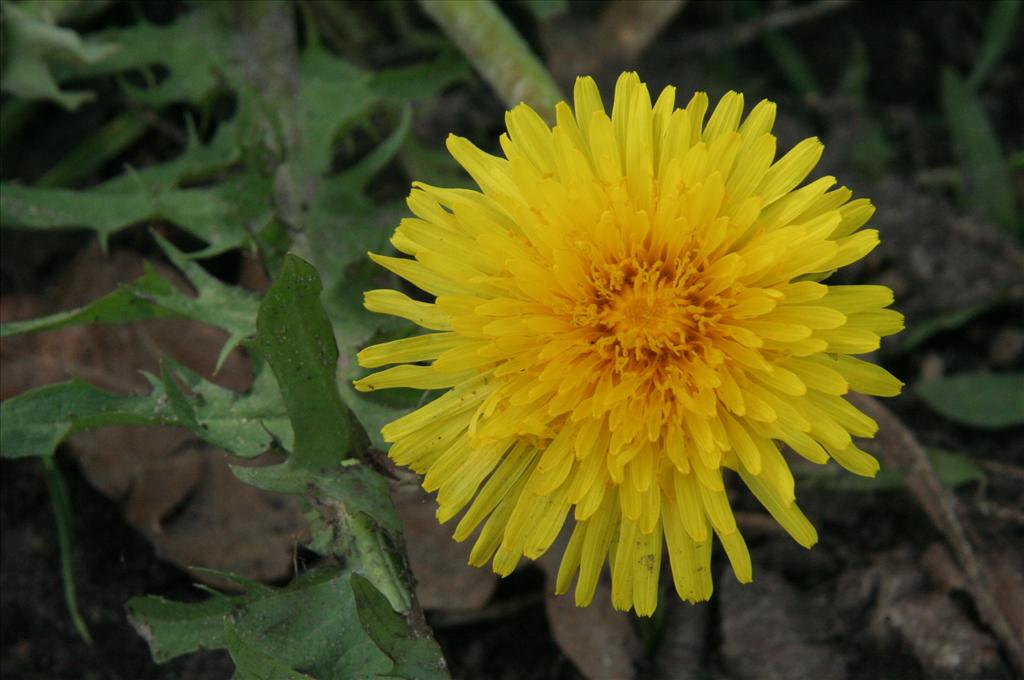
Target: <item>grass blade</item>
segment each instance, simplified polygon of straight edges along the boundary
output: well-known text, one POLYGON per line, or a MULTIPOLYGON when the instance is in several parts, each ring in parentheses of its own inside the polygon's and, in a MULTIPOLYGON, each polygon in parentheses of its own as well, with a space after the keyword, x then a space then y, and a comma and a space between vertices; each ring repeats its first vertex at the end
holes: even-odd
POLYGON ((46 484, 53 504, 59 547, 63 591, 66 605, 75 630, 87 644, 92 644, 92 639, 87 625, 81 615, 78 607, 73 567, 73 525, 70 495, 65 481, 52 456, 46 456, 41 458, 46 484))

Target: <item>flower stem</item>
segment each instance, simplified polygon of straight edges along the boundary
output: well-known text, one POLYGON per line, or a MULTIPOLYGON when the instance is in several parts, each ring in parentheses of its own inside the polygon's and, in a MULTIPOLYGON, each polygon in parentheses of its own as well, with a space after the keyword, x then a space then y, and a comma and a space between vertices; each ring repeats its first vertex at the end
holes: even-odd
POLYGON ((491 0, 464 1, 460 0, 420 0, 420 6, 462 51, 473 65, 509 107, 525 102, 542 114, 553 115, 553 106, 565 97, 546 68, 491 0))

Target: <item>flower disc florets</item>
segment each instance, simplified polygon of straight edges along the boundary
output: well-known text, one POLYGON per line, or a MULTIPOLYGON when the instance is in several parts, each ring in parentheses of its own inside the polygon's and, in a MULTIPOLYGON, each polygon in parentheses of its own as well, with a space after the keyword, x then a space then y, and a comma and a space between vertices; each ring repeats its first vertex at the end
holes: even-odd
POLYGON ((391 242, 411 259, 372 255, 374 260, 436 298, 427 304, 390 289, 367 292, 366 308, 411 320, 435 332, 370 347, 358 354, 363 367, 395 366, 355 382, 359 390, 404 387, 445 391, 439 398, 382 428, 394 461, 425 475, 423 486, 437 493, 441 523, 463 513, 454 533, 459 541, 479 530, 470 561, 508 575, 522 557, 536 558, 548 549, 571 514, 572 529, 555 590, 565 592, 578 572, 576 602, 589 603, 606 559, 611 563, 613 605, 648 615, 654 610, 664 545, 678 594, 691 602, 709 598, 712 534, 723 545, 739 581, 751 580, 751 561, 730 509, 721 472, 731 469, 794 538, 809 548, 817 534, 795 503, 794 481, 779 444, 818 464, 834 460, 854 473, 872 476, 879 464, 855 445, 850 436, 872 437, 878 426, 842 397, 849 391, 894 396, 902 384, 881 368, 851 356, 876 350, 880 337, 902 329, 902 316, 888 308, 892 292, 881 285, 827 286, 820 282, 831 272, 864 256, 877 244, 877 232, 861 229, 874 209, 828 176, 797 188, 817 163, 823 146, 815 139, 806 139, 776 161, 773 104, 762 100, 742 121, 743 95, 728 92, 706 122, 707 97, 698 92, 683 109, 675 108, 675 88, 666 88, 654 104, 635 73, 619 78, 611 116, 606 114, 594 81, 581 77, 575 87, 575 111, 559 103, 553 130, 524 104, 508 113, 503 158, 484 153, 463 138, 449 137, 448 149, 480 186, 480 192, 415 184, 408 203, 416 217, 403 220, 391 242))

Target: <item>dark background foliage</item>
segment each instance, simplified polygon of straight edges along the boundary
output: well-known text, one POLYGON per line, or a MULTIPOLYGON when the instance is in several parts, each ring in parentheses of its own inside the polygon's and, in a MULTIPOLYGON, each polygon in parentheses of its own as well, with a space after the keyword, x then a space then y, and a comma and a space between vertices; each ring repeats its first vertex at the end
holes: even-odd
MULTIPOLYGON (((827 144, 820 170, 875 201, 882 246, 840 278, 891 285, 908 327, 874 357, 909 385, 889 406, 928 454, 944 486, 937 496, 911 492, 896 469, 869 483, 798 467, 800 500, 823 538, 810 553, 792 544, 741 493, 733 500, 755 564, 755 584, 741 588, 716 558, 716 594, 700 607, 678 602, 667 584, 654 619, 641 621, 595 606, 583 614, 549 597, 548 564, 530 565, 500 583, 466 566, 419 496, 397 493, 421 600, 455 678, 501 678, 1011 678, 1016 662, 970 583, 951 528, 932 521, 938 506, 952 508, 957 528, 984 567, 984 586, 1019 640, 1024 636, 1024 417, 1024 305, 1021 198, 1024 193, 1024 50, 1020 2, 557 2, 504 0, 499 7, 566 90, 581 72, 595 75, 607 96, 622 69, 636 69, 653 90, 673 83, 682 97, 705 89, 713 101, 731 88, 744 92, 748 107, 764 96, 778 102, 780 149, 815 134, 827 144)), ((219 451, 176 429, 85 434, 62 446, 55 460, 70 492, 78 602, 94 643, 82 642, 65 608, 57 536, 42 466, 27 460, 2 460, 1 673, 10 678, 227 678, 233 671, 226 653, 194 654, 157 666, 124 615, 127 599, 149 593, 185 600, 201 599, 184 565, 218 566, 279 584, 314 557, 297 547, 296 505, 227 484, 219 451), (139 460, 159 450, 159 462, 146 468, 139 460)), ((496 149, 505 107, 415 3, 310 1, 294 4, 296 41, 307 46, 311 24, 325 48, 337 58, 374 72, 439 60, 421 95, 380 89, 380 104, 355 117, 318 171, 340 177, 404 127, 398 146, 355 192, 344 195, 332 219, 364 222, 367 243, 381 243, 397 220, 411 179, 438 184, 465 182, 442 149, 449 131, 496 149)), ((75 110, 4 94, 0 177, 9 196, 23 186, 86 189, 178 157, 192 136, 207 145, 246 108, 238 95, 157 104, 124 93, 171 78, 166 68, 60 79, 63 88, 96 93, 75 110)), ((83 305, 140 275, 144 258, 174 277, 150 228, 187 252, 207 245, 178 213, 145 211, 135 220, 101 204, 99 221, 110 224, 108 254, 99 253, 92 230, 35 230, 6 206, 0 264, 0 310, 5 324, 83 305)), ((76 375, 121 392, 146 387, 135 372, 167 354, 208 376, 224 336, 179 322, 155 320, 129 330, 91 327, 3 339, 2 396, 76 375)), ((167 26, 196 12, 195 4, 166 0, 108 2, 75 11, 68 23, 84 36, 145 21, 167 26)), ((218 281, 264 292, 277 233, 269 226, 259 234, 262 259, 223 236, 225 249, 201 263, 218 281)), ((361 277, 358 255, 317 262, 328 284, 361 277)), ((235 355, 218 375, 218 383, 240 390, 248 384, 246 364, 235 355)), ((239 184, 238 193, 217 195, 236 211, 272 187, 239 184)), ((184 189, 221 188, 229 173, 187 179, 184 189)), ((873 450, 905 446, 884 429, 873 450)), ((331 106, 355 106, 340 91, 331 106)), ((382 415, 406 403, 377 403, 382 415)))

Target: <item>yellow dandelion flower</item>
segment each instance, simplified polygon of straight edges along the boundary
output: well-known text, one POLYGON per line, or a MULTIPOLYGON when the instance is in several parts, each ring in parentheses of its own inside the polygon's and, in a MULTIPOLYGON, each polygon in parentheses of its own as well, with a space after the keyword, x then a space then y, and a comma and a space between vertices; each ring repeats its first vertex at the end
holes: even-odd
POLYGON ((427 304, 394 290, 370 290, 364 299, 368 310, 402 317, 434 332, 368 347, 357 356, 362 367, 398 364, 355 382, 360 391, 397 387, 444 391, 438 398, 382 428, 393 461, 424 475, 423 488, 437 493, 439 522, 461 516, 453 536, 461 542, 479 530, 469 562, 507 576, 523 556, 535 560, 550 547, 567 521, 574 524, 557 578, 556 592, 566 592, 576 577, 575 600, 580 607, 590 603, 606 559, 610 563, 613 606, 648 616, 655 610, 662 555, 666 551, 678 596, 694 603, 711 597, 711 544, 717 535, 740 582, 752 580, 750 557, 731 510, 722 471, 732 470, 797 543, 810 548, 817 532, 795 503, 794 480, 780 445, 817 464, 833 460, 856 475, 874 476, 879 464, 850 438, 873 436, 878 425, 843 398, 848 391, 895 396, 903 384, 883 369, 856 358, 904 325, 886 286, 821 284, 832 271, 862 258, 879 243, 876 230, 862 228, 875 209, 827 176, 799 187, 821 157, 822 143, 811 137, 776 160, 775 104, 762 100, 743 118, 743 95, 727 93, 705 121, 709 98, 701 92, 676 109, 674 87, 665 88, 653 105, 647 88, 633 72, 619 77, 610 116, 591 77, 576 80, 573 109, 560 102, 552 129, 526 104, 509 111, 500 144, 505 157, 490 156, 462 137, 449 136, 447 148, 480 187, 480 191, 415 184, 407 203, 415 217, 402 220, 391 243, 410 258, 370 255, 376 262, 435 298, 427 304))

